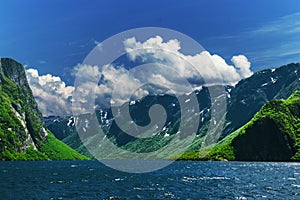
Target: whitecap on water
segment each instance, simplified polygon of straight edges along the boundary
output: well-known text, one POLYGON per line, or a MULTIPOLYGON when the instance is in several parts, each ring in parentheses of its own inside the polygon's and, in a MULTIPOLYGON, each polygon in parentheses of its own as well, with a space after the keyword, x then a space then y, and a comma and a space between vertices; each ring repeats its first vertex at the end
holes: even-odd
POLYGON ((231 178, 225 177, 220 177, 222 176, 218 177, 220 176, 213 177, 209 177, 205 176, 201 177, 188 177, 184 176, 182 179, 182 181, 186 182, 190 182, 202 180, 228 180, 231 178))
POLYGON ((175 195, 173 193, 169 192, 165 192, 164 195, 164 197, 171 198, 175 198, 175 195))
POLYGON ((295 187, 300 188, 300 185, 295 184, 291 184, 291 186, 295 187))
POLYGON ((247 200, 247 198, 243 196, 239 196, 241 197, 237 197, 234 199, 239 200, 247 200))
POLYGON ((115 178, 114 181, 116 181, 116 182, 124 180, 125 179, 119 178, 115 178))

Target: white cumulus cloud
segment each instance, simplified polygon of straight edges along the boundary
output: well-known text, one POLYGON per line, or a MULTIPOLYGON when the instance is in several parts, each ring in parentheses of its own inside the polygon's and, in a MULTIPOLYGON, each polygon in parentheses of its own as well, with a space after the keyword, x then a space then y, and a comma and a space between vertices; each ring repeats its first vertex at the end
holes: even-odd
POLYGON ((72 93, 74 90, 74 86, 68 86, 62 81, 60 77, 54 76, 50 74, 44 75, 39 75, 38 70, 34 69, 27 69, 26 72, 27 78, 31 88, 34 96, 38 104, 40 110, 44 116, 56 115, 61 116, 67 115, 71 114, 71 103, 72 93))
POLYGON ((96 106, 108 106, 112 103, 120 105, 128 101, 129 96, 134 96, 134 98, 141 98, 149 93, 149 92, 138 87, 141 83, 139 80, 132 76, 129 71, 122 67, 117 68, 110 64, 100 67, 82 64, 75 67, 75 73, 74 73, 76 77, 75 86, 76 89, 74 93, 73 104, 73 111, 78 114, 79 113, 83 113, 92 108, 96 106), (113 92, 115 95, 112 100, 112 96, 113 92), (129 93, 133 91, 136 93, 129 93))
POLYGON ((98 106, 108 106, 112 104, 119 105, 136 98, 141 98, 149 94, 158 93, 170 93, 178 95, 186 93, 199 88, 204 84, 210 85, 215 84, 227 84, 234 85, 241 79, 249 77, 253 73, 250 68, 251 64, 244 55, 236 55, 231 58, 231 64, 229 64, 220 56, 216 54, 211 54, 207 51, 202 51, 192 55, 182 54, 180 41, 173 39, 165 41, 159 35, 143 42, 137 41, 134 37, 123 40, 123 45, 130 62, 156 63, 157 64, 144 66, 142 65, 129 70, 125 62, 120 65, 109 63, 103 66, 95 66, 84 64, 77 65, 74 69, 74 74, 76 79, 75 86, 67 86, 59 77, 50 75, 40 75, 36 69, 26 69, 27 76, 34 95, 41 110, 44 115, 65 115, 70 114, 75 111, 75 114, 84 113, 98 106))
POLYGON ((241 79, 249 77, 252 73, 250 69, 250 63, 244 55, 233 56, 231 60, 234 65, 227 64, 225 60, 220 56, 215 54, 211 55, 208 51, 202 51, 195 55, 185 55, 180 52, 181 47, 180 42, 176 39, 174 39, 164 42, 162 37, 156 36, 157 37, 150 38, 143 43, 139 42, 134 37, 126 39, 123 44, 125 49, 129 56, 128 57, 133 61, 139 58, 143 61, 152 61, 154 60, 173 67, 181 76, 192 81, 198 75, 200 74, 207 84, 212 84, 221 83, 234 85, 236 83, 241 79))

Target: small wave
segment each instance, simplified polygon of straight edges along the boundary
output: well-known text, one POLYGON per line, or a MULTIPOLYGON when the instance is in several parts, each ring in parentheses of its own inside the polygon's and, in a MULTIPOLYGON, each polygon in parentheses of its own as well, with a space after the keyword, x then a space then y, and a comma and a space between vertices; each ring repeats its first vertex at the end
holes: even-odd
POLYGON ((239 196, 241 197, 237 197, 234 199, 239 200, 247 200, 247 198, 243 196, 239 196))
POLYGON ((271 187, 265 187, 266 190, 273 191, 280 191, 280 189, 279 188, 271 187))
POLYGON ((109 200, 120 199, 122 199, 118 196, 112 196, 108 197, 109 200))
POLYGON ((230 178, 226 177, 200 177, 200 180, 230 180, 230 178))
POLYGON ((171 198, 175 198, 175 195, 173 193, 169 192, 165 192, 164 195, 164 197, 171 198))
POLYGON ((86 179, 85 179, 81 179, 81 182, 85 182, 86 183, 90 181, 86 179))
POLYGON ((206 177, 208 176, 200 177, 185 177, 185 175, 182 179, 182 181, 186 182, 190 182, 202 180, 227 180, 231 179, 227 177, 217 177, 219 176, 213 177, 206 177))
POLYGON ((300 185, 295 184, 291 184, 292 187, 295 187, 300 188, 300 185))
POLYGON ((118 182, 119 181, 123 181, 125 179, 120 178, 116 178, 112 181, 114 181, 118 182))
POLYGON ((70 181, 59 180, 55 180, 57 181, 50 181, 50 185, 51 184, 57 183, 60 184, 65 183, 70 181))

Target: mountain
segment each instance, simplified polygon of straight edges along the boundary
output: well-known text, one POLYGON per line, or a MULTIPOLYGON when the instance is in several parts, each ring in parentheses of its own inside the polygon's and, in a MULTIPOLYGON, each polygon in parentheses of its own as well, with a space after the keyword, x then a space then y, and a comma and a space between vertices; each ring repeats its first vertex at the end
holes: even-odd
MULTIPOLYGON (((175 96, 169 95, 149 95, 144 98, 126 103, 117 109, 119 113, 123 113, 129 107, 132 120, 123 122, 123 126, 128 127, 134 122, 141 126, 147 125, 150 121, 149 115, 147 113, 152 106, 156 104, 162 105, 166 110, 166 122, 161 132, 157 133, 154 137, 146 138, 139 138, 139 139, 127 134, 119 128, 115 120, 122 118, 122 114, 118 116, 113 116, 112 112, 112 108, 96 110, 96 115, 100 126, 110 140, 118 146, 134 152, 150 152, 158 149, 168 143, 178 131, 181 114, 178 100, 175 96)), ((78 135, 77 129, 84 129, 85 132, 89 132, 88 127, 84 125, 87 124, 91 121, 91 116, 87 114, 86 115, 62 117, 46 117, 45 120, 48 129, 52 131, 58 138, 79 152, 90 157, 92 156, 86 149, 78 135), (82 124, 82 128, 79 124, 82 124)), ((202 110, 201 115, 207 119, 209 118, 208 113, 210 111, 205 109, 209 107, 210 104, 207 87, 200 91, 196 91, 197 97, 201 97, 202 101, 198 106, 202 110)), ((185 95, 180 97, 180 101, 188 104, 191 95, 185 95)), ((188 118, 193 118, 193 107, 191 106, 187 111, 188 118)), ((87 143, 94 141, 91 139, 97 135, 93 133, 87 143)), ((207 123, 207 121, 202 121, 202 123, 207 123)))
POLYGON ((300 90, 296 90, 287 100, 273 100, 264 105, 260 111, 245 125, 242 128, 226 137, 224 139, 214 146, 205 159, 216 160, 225 160, 252 161, 300 161, 300 90))
POLYGON ((44 160, 65 159, 86 159, 86 158, 55 138, 53 134, 45 128, 45 123, 32 94, 32 92, 29 86, 23 66, 19 63, 9 58, 1 58, 0 63, 0 160, 35 160, 40 159, 44 160))
MULTIPOLYGON (((225 118, 225 125, 220 136, 220 140, 241 127, 248 122, 263 105, 272 100, 277 99, 287 99, 300 85, 300 63, 292 63, 275 69, 269 69, 260 71, 255 73, 250 77, 242 80, 235 86, 222 86, 224 91, 223 94, 227 100, 227 110, 225 118)), ((148 111, 151 106, 157 104, 163 105, 167 113, 166 122, 161 132, 150 138, 136 138, 123 132, 114 121, 118 118, 122 118, 122 114, 113 117, 111 108, 97 110, 96 113, 100 126, 105 132, 108 138, 117 146, 133 152, 149 152, 154 151, 169 143, 177 132, 180 125, 185 126, 187 122, 180 122, 181 112, 179 102, 188 102, 192 94, 182 95, 179 100, 171 95, 150 95, 135 101, 128 102, 119 108, 120 113, 129 107, 130 113, 135 123, 139 125, 145 125, 149 123, 148 111)), ((201 147, 211 121, 211 112, 212 104, 208 87, 204 87, 194 92, 199 103, 198 108, 192 107, 186 110, 191 119, 193 115, 199 115, 200 119, 198 130, 196 131, 197 136, 189 148, 190 152, 186 154, 188 160, 196 155, 201 147)), ((58 138, 78 151, 88 156, 91 156, 82 143, 77 133, 75 125, 75 121, 81 119, 82 123, 89 120, 89 116, 70 116, 65 118, 57 117, 51 117, 46 119, 46 125, 58 138)), ((124 126, 129 126, 132 121, 128 121, 124 126)), ((89 145, 93 140, 86 140, 89 145)))
POLYGON ((261 107, 268 102, 274 99, 285 99, 289 97, 293 92, 295 90, 300 87, 300 63, 292 63, 287 65, 282 66, 276 69, 268 69, 260 71, 255 73, 250 77, 246 79, 241 80, 235 87, 230 94, 231 98, 229 100, 227 114, 226 119, 228 123, 223 132, 223 136, 225 136, 241 127, 243 125, 248 122, 261 107))

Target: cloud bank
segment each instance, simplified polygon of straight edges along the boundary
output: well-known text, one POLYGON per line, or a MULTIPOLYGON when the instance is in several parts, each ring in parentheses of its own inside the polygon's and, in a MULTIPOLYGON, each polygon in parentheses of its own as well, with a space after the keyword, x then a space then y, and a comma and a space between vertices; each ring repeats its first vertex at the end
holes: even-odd
POLYGON ((127 54, 127 58, 130 62, 157 63, 160 65, 150 66, 140 68, 138 66, 132 70, 126 69, 126 61, 122 66, 109 63, 103 66, 94 66, 82 64, 75 66, 74 71, 79 89, 76 89, 76 97, 72 99, 72 94, 75 90, 74 86, 68 86, 58 77, 49 74, 40 76, 36 69, 27 69, 27 76, 34 95, 41 110, 44 115, 64 115, 71 114, 71 102, 76 99, 78 110, 82 109, 82 113, 92 104, 99 106, 108 106, 111 104, 119 105, 136 98, 141 98, 149 94, 156 93, 171 93, 179 95, 200 88, 204 84, 227 84, 234 85, 240 80, 248 77, 252 75, 250 67, 250 63, 245 55, 236 55, 231 58, 231 64, 228 64, 221 56, 204 51, 194 55, 186 55, 181 52, 181 48, 180 41, 173 39, 165 42, 162 37, 156 36, 143 42, 137 41, 135 37, 124 40, 123 45, 127 54), (113 99, 111 94, 115 94, 113 99))
POLYGON ((249 77, 252 73, 250 69, 250 63, 244 55, 233 56, 231 60, 234 65, 229 65, 222 57, 216 54, 211 55, 208 51, 202 51, 195 55, 185 55, 180 52, 181 48, 179 41, 175 39, 164 42, 160 36, 158 36, 149 39, 143 43, 138 41, 134 38, 129 38, 124 41, 124 47, 129 56, 128 57, 133 61, 137 60, 138 58, 145 62, 154 60, 173 67, 181 76, 189 80, 193 80, 195 76, 200 74, 207 84, 213 84, 220 83, 233 85, 243 78, 249 77))
POLYGON ((43 75, 39 76, 38 70, 34 69, 26 69, 26 73, 29 84, 32 90, 34 96, 38 104, 40 110, 44 116, 52 116, 50 115, 59 116, 63 116, 71 114, 71 103, 72 93, 74 90, 74 86, 66 86, 65 82, 63 82, 59 77, 50 75, 52 74, 43 75))

